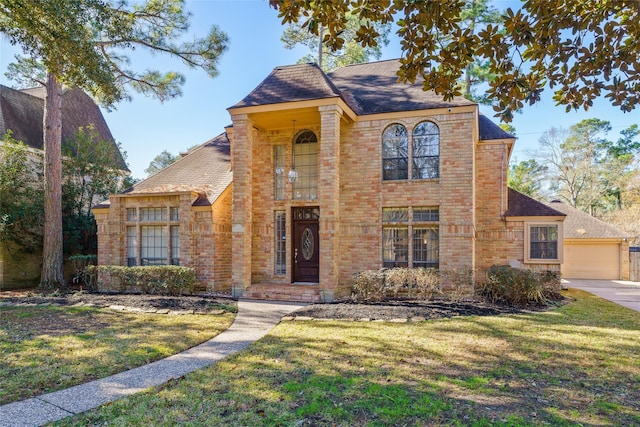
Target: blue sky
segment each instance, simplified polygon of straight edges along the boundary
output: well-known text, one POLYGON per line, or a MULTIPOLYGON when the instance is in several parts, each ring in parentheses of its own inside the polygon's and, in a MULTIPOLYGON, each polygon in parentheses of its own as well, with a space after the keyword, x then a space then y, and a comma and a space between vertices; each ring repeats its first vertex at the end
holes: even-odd
MULTIPOLYGON (((286 50, 280 40, 283 28, 275 10, 268 7, 268 0, 187 0, 187 7, 193 14, 191 33, 195 35, 205 35, 211 25, 216 24, 228 34, 230 41, 229 48, 221 59, 218 76, 212 80, 202 71, 188 70, 175 60, 160 56, 154 57, 139 54, 131 55, 132 67, 139 70, 149 68, 181 71, 186 77, 182 97, 161 104, 157 100, 134 94, 132 101, 120 103, 115 111, 103 113, 116 140, 121 143, 128 156, 127 160, 134 177, 145 178, 144 170, 155 156, 165 149, 175 154, 201 143, 223 132, 230 119, 226 109, 240 100, 264 79, 275 66, 292 64, 307 53, 304 49, 286 50)), ((586 118, 598 118, 610 121, 613 128, 610 137, 616 140, 620 131, 634 123, 640 124, 640 109, 625 114, 604 99, 597 100, 591 110, 566 113, 564 107, 556 107, 547 89, 541 102, 533 106, 527 106, 513 121, 518 138, 513 155, 520 161, 529 158, 538 147, 538 140, 542 133, 552 127, 568 127, 586 118)), ((3 38, 0 42, 0 84, 11 85, 4 74, 16 51, 3 38)), ((381 60, 401 57, 399 38, 393 36, 388 47, 384 48, 381 60)), ((516 6, 518 1, 493 1, 499 9, 516 6)), ((489 117, 494 115, 490 107, 482 107, 481 111, 489 117)))

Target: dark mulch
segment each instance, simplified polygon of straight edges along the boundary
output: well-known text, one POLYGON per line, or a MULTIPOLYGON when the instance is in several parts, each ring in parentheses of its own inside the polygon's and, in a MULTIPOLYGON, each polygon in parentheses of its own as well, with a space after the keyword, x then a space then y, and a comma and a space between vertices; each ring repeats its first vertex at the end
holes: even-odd
MULTIPOLYGON (((300 316, 329 319, 357 319, 386 320, 421 317, 427 319, 436 319, 460 316, 481 316, 507 314, 546 310, 554 306, 539 306, 515 307, 492 304, 481 301, 467 301, 463 302, 441 301, 418 302, 410 301, 387 301, 380 303, 371 303, 367 304, 348 302, 340 302, 309 305, 291 314, 295 317, 300 316)), ((79 304, 90 304, 100 307, 115 305, 148 309, 192 310, 198 311, 210 309, 214 305, 233 305, 236 301, 226 296, 167 296, 136 294, 107 294, 78 292, 57 296, 45 296, 27 292, 0 292, 0 301, 13 303, 42 304, 46 303, 67 306, 79 304)))
POLYGON ((0 296, 0 301, 17 304, 55 304, 63 306, 69 306, 79 304, 91 304, 97 307, 104 307, 115 305, 145 309, 193 310, 198 311, 207 310, 216 305, 231 305, 236 303, 232 299, 218 296, 169 296, 134 294, 110 294, 78 292, 56 296, 48 296, 33 294, 26 292, 18 293, 14 292, 10 294, 2 292, 0 296))

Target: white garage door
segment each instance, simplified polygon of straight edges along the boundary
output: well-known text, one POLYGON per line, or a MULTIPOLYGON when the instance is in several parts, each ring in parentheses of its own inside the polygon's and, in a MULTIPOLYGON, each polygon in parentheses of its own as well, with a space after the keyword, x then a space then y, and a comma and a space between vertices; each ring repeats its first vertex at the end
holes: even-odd
POLYGON ((618 243, 590 243, 578 244, 565 241, 564 246, 564 260, 561 269, 563 277, 568 278, 617 280, 620 279, 620 247, 618 243))

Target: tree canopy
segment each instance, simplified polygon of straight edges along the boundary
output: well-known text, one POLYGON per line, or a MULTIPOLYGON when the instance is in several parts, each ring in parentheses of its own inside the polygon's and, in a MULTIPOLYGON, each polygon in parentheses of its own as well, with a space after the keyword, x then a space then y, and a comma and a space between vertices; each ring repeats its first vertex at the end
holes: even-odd
MULTIPOLYGON (((320 27, 324 28, 323 42, 333 49, 340 49, 344 43, 343 33, 347 22, 346 15, 351 14, 362 20, 384 24, 396 21, 403 51, 398 75, 401 80, 414 82, 421 76, 425 89, 432 89, 446 100, 462 94, 458 82, 467 67, 477 60, 486 61, 489 72, 495 77, 489 83, 487 94, 492 100, 496 115, 509 122, 514 112, 528 104, 537 103, 546 86, 554 91, 554 100, 568 109, 588 109, 596 98, 604 95, 614 105, 626 112, 634 109, 640 100, 640 2, 633 0, 576 1, 572 0, 526 0, 518 10, 506 9, 502 24, 487 24, 481 31, 475 32, 465 24, 464 13, 467 2, 462 0, 407 1, 401 0, 329 0, 318 2, 303 0, 269 0, 270 5, 278 10, 283 23, 303 21, 303 27, 317 35, 320 27)), ((356 32, 356 40, 364 46, 375 46, 379 34, 374 25, 363 24, 356 32)))
POLYGON ((179 155, 175 155, 171 153, 165 149, 152 160, 149 165, 145 172, 150 176, 169 166, 181 157, 179 155))

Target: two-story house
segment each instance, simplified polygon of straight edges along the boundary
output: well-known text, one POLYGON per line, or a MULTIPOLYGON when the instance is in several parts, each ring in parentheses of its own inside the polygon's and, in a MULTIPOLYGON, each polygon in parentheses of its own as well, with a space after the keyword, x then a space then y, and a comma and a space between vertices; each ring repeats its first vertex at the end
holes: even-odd
POLYGON ((198 276, 209 290, 226 291, 250 297, 299 300, 331 300, 348 295, 352 276, 359 271, 389 267, 434 267, 444 271, 471 267, 479 280, 486 268, 498 264, 516 264, 527 268, 560 270, 564 214, 507 188, 507 167, 515 139, 478 111, 478 105, 461 97, 447 102, 433 92, 423 91, 421 84, 397 83, 398 60, 347 66, 326 75, 315 63, 278 67, 242 100, 228 109, 232 122, 225 133, 186 154, 173 165, 94 210, 99 228, 99 263, 122 265, 177 263, 195 267, 198 276))

